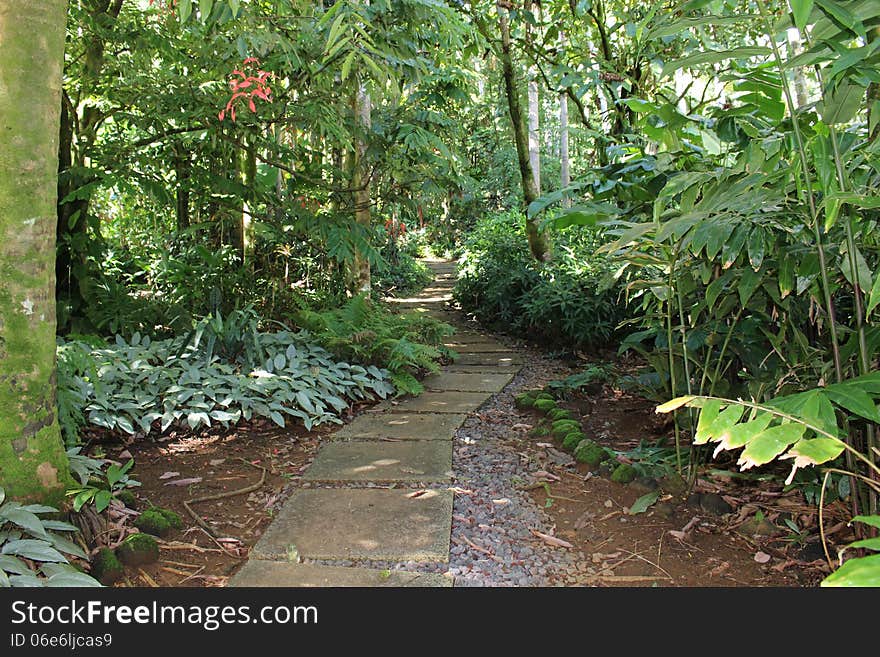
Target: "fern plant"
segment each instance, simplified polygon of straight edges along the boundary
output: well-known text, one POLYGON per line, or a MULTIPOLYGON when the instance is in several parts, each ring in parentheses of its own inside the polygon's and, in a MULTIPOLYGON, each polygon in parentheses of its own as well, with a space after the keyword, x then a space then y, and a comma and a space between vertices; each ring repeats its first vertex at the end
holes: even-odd
POLYGON ((442 340, 454 333, 454 328, 447 324, 415 313, 394 314, 379 304, 370 302, 363 294, 350 299, 342 308, 326 312, 304 311, 297 314, 296 323, 309 331, 318 342, 337 357, 370 366, 387 368, 391 382, 399 393, 418 394, 424 389, 416 377, 421 373, 438 371, 440 360, 453 357, 453 352, 442 345, 442 340))

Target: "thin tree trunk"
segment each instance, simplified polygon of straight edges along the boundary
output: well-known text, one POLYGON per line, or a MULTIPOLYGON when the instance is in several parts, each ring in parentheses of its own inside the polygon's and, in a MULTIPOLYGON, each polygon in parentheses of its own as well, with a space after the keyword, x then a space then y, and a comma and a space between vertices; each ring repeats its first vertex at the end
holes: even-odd
POLYGON ((174 160, 176 177, 176 222, 178 231, 184 230, 190 226, 190 193, 189 180, 191 176, 191 162, 188 154, 183 146, 178 146, 175 150, 175 156, 174 160))
MULTIPOLYGON (((568 109, 568 94, 564 92, 559 94, 559 112, 560 134, 559 146, 561 179, 560 181, 562 189, 568 187, 571 181, 570 175, 568 109)), ((570 200, 567 196, 563 198, 563 207, 570 207, 570 200)))
MULTIPOLYGON (((371 127, 371 99, 365 88, 360 87, 353 96, 352 109, 359 134, 353 152, 351 172, 351 186, 353 190, 354 215, 356 223, 366 228, 371 227, 370 182, 365 170, 366 134, 371 127)), ((371 272, 369 260, 360 252, 356 251, 350 274, 352 290, 354 294, 371 293, 371 272)))
MULTIPOLYGON (((509 22, 505 8, 499 4, 497 8, 502 40, 500 56, 502 67, 509 114, 512 126, 523 192, 525 209, 538 198, 539 194, 532 172, 529 157, 528 135, 523 116, 511 50, 511 42, 509 22)), ((538 219, 526 217, 526 232, 531 253, 539 261, 550 260, 550 243, 546 232, 540 230, 538 219)))
MULTIPOLYGON (((794 83, 798 108, 804 107, 808 102, 807 85, 803 67, 795 67, 793 71, 794 83)), ((787 38, 789 49, 789 59, 799 54, 802 50, 802 44, 799 31, 795 28, 787 30, 787 38)))
POLYGON ((66 29, 67 0, 3 0, 0 4, 0 483, 10 497, 61 503, 70 478, 59 427, 56 406, 55 338, 56 320, 54 266, 62 71, 66 29))

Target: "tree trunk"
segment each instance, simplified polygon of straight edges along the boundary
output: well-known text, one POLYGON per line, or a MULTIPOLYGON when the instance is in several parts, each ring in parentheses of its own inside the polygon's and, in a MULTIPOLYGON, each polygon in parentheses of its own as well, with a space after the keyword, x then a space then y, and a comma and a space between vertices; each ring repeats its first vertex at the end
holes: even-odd
MULTIPOLYGON (((808 101, 807 87, 806 78, 802 67, 796 67, 793 72, 795 89, 798 108, 801 108, 807 105, 808 101)), ((799 31, 795 28, 787 30, 787 40, 790 51, 789 54, 789 60, 802 52, 802 44, 799 31)))
MULTIPOLYGON (((365 170, 366 134, 371 126, 371 98, 362 86, 353 96, 352 109, 355 122, 359 133, 354 148, 351 165, 351 186, 353 190, 354 214, 355 222, 368 229, 371 225, 370 182, 365 170)), ((354 294, 371 293, 371 272, 369 260, 361 253, 356 251, 350 273, 351 289, 354 294)))
MULTIPOLYGON (((570 174, 569 143, 568 108, 568 94, 564 92, 559 94, 559 110, 560 138, 559 145, 560 156, 561 188, 567 188, 571 181, 570 174)), ((570 200, 566 195, 562 203, 564 207, 570 207, 570 200)))
POLYGON ((7 494, 18 499, 61 502, 70 477, 57 419, 55 359, 55 299, 54 272, 58 155, 63 57, 66 32, 67 0, 3 0, 0 4, 0 481, 7 494))
MULTIPOLYGON (((511 50, 510 28, 506 11, 502 5, 497 6, 502 42, 500 56, 510 119, 512 125, 523 192, 525 209, 538 198, 539 194, 532 172, 529 156, 529 147, 528 136, 523 116, 511 50)), ((526 232, 531 253, 539 261, 550 260, 550 244, 547 234, 539 229, 538 220, 526 217, 526 232)))

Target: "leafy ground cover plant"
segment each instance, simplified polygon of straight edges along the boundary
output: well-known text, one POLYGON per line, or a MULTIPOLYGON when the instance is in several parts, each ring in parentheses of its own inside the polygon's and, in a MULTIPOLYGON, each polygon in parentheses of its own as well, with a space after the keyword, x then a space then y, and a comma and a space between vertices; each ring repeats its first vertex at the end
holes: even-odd
POLYGON ((78 528, 66 522, 46 518, 46 514, 55 514, 59 511, 53 507, 37 504, 25 505, 5 498, 5 490, 0 486, 0 587, 64 587, 101 586, 98 582, 72 565, 69 558, 86 560, 87 556, 82 548, 64 535, 76 532, 78 528))
MULTIPOLYGON (((83 409, 80 421, 130 434, 167 431, 174 424, 184 424, 193 429, 216 422, 224 426, 262 416, 283 427, 288 418, 300 419, 308 428, 326 422, 342 423, 338 415, 355 401, 386 397, 395 391, 387 370, 339 361, 306 333, 289 331, 259 332, 240 317, 235 321, 222 322, 217 315, 200 321, 192 333, 181 338, 154 341, 137 333, 127 340, 118 334, 113 343, 96 346, 78 341, 61 343, 61 360, 91 359, 89 367, 69 368, 60 383, 69 399, 78 400, 83 409)), ((67 413, 75 424, 75 413, 67 413)))

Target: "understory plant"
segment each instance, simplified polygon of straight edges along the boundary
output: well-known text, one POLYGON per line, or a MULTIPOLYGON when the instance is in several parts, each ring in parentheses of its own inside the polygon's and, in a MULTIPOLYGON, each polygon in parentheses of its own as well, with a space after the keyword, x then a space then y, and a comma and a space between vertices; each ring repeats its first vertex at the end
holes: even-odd
POLYGON ((168 431, 172 426, 182 424, 192 429, 217 423, 224 427, 256 417, 269 418, 282 428, 290 417, 302 421, 307 428, 325 422, 342 423, 339 414, 356 401, 386 397, 395 391, 387 370, 371 365, 364 366, 337 359, 306 333, 283 330, 272 332, 257 331, 250 316, 240 310, 224 320, 217 314, 199 321, 192 332, 178 338, 154 340, 135 332, 128 340, 117 334, 113 343, 97 346, 79 341, 61 343, 63 358, 90 359, 92 363, 58 382, 74 391, 69 394, 84 403, 82 417, 87 423, 130 434, 168 431))
POLYGON ((81 547, 65 536, 76 532, 78 528, 66 522, 45 517, 59 513, 56 508, 38 504, 25 504, 5 499, 5 490, 0 486, 0 587, 96 587, 101 585, 94 579, 71 564, 71 559, 87 560, 87 556, 81 547))
POLYGON ((443 340, 455 332, 452 326, 416 312, 394 313, 378 303, 369 301, 363 294, 350 299, 342 308, 325 312, 303 311, 296 315, 295 320, 298 325, 306 329, 311 337, 337 357, 365 364, 373 370, 378 366, 386 369, 389 382, 401 393, 419 394, 424 388, 415 375, 439 370, 439 360, 452 358, 453 352, 442 345, 443 340))
POLYGON ((483 218, 466 240, 454 296, 464 309, 485 325, 516 334, 530 337, 554 346, 582 349, 607 346, 618 334, 618 326, 628 315, 627 303, 621 294, 622 285, 613 280, 610 259, 592 254, 601 243, 600 232, 584 232, 559 235, 551 263, 538 264, 530 258, 522 219, 518 212, 507 212, 483 218))

